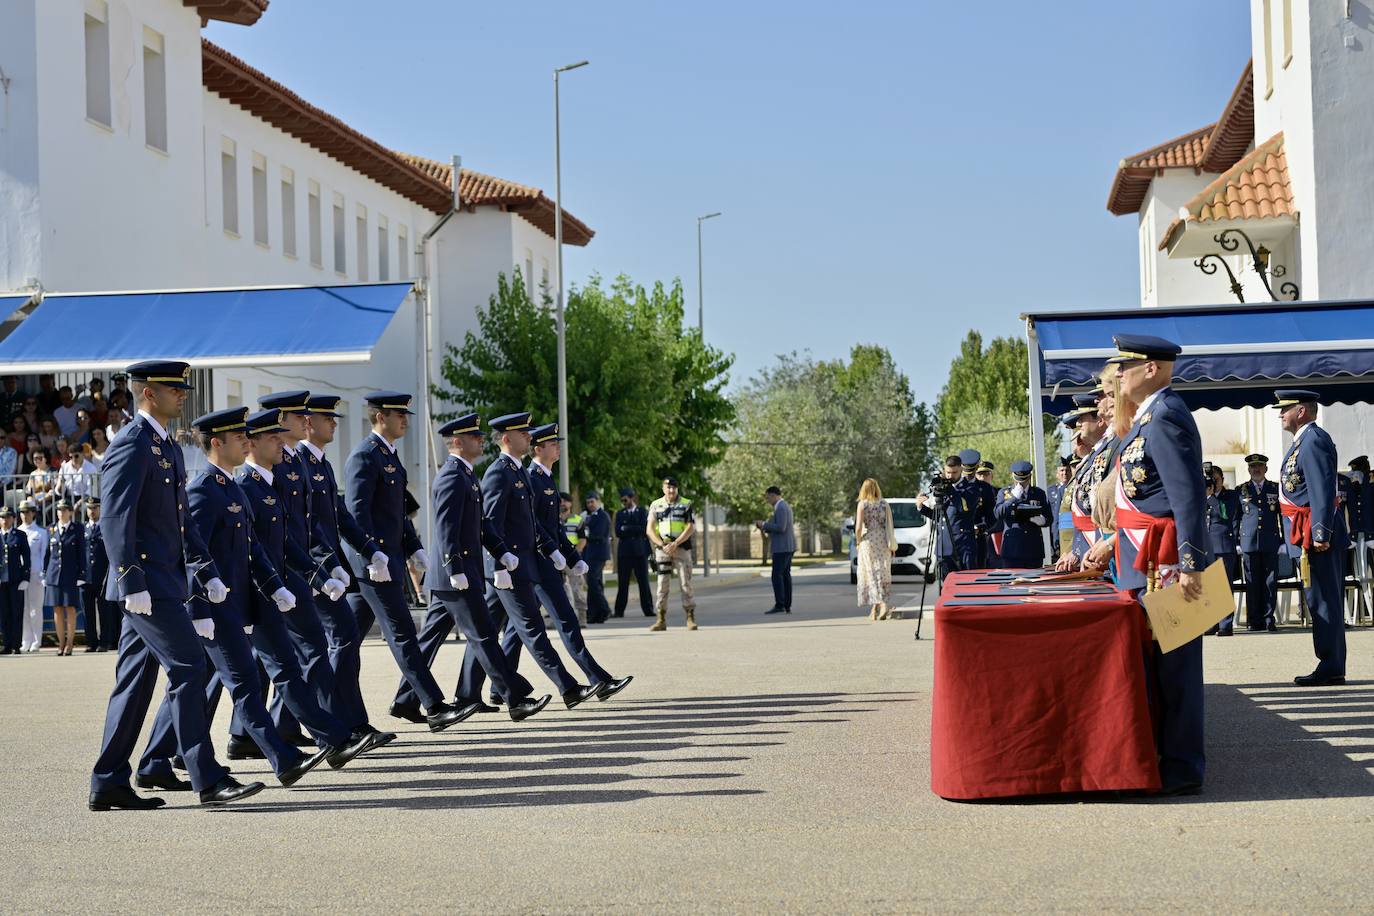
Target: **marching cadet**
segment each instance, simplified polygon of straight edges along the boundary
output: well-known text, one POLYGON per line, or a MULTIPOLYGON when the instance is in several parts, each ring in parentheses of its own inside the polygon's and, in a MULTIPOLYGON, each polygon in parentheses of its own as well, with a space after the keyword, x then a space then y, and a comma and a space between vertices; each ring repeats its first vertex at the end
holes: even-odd
POLYGON ((89 495, 85 501, 88 520, 84 528, 85 542, 83 598, 85 605, 87 644, 86 652, 96 651, 103 652, 117 645, 119 626, 118 607, 105 598, 105 580, 110 566, 100 526, 101 503, 99 497, 89 495))
POLYGON ((30 550, 27 536, 15 526, 15 512, 10 506, 0 506, 0 629, 4 636, 3 648, 0 648, 0 655, 16 655, 20 653, 24 608, 24 587, 28 585, 30 573, 30 550))
POLYGON ((1318 395, 1310 390, 1288 389, 1275 392, 1283 430, 1294 435, 1280 468, 1280 510, 1290 523, 1290 542, 1302 548, 1301 577, 1313 623, 1313 644, 1318 663, 1313 673, 1294 678, 1297 686, 1321 686, 1345 684, 1346 649, 1343 582, 1344 552, 1349 543, 1344 520, 1337 506, 1336 448, 1328 433, 1316 424, 1318 395))
POLYGON ((1030 482, 1034 466, 1028 461, 1021 460, 1013 463, 1010 468, 1013 480, 1012 486, 1003 488, 999 493, 994 510, 994 518, 1003 525, 1002 546, 1002 565, 1008 568, 1039 568, 1044 564, 1045 552, 1042 530, 1050 525, 1049 501, 1044 491, 1030 482))
POLYGON ((1240 488, 1241 514, 1239 529, 1239 546, 1241 550, 1246 588, 1246 612, 1248 629, 1255 631, 1262 630, 1277 632, 1276 610, 1277 602, 1277 563, 1284 538, 1278 484, 1267 479, 1268 461, 1266 456, 1256 453, 1246 457, 1250 480, 1240 488))
MULTIPOLYGON (((634 677, 615 678, 596 661, 586 644, 575 613, 562 586, 562 569, 569 567, 565 557, 578 557, 575 546, 564 535, 558 520, 558 492, 552 470, 561 455, 561 438, 556 424, 548 424, 532 429, 533 457, 527 469, 535 523, 543 527, 545 536, 556 548, 547 554, 536 551, 533 586, 536 594, 550 615, 567 651, 595 688, 598 700, 607 700, 628 685, 634 677)), ((520 639, 511 627, 502 636, 502 647, 514 668, 518 667, 520 639)), ((587 576, 587 563, 578 558, 572 568, 587 576)), ((595 600, 589 602, 589 614, 596 612, 595 600)), ((587 500, 590 506, 594 497, 594 490, 587 500)))
POLYGON ((653 616, 653 600, 649 585, 648 560, 651 551, 647 534, 648 511, 639 505, 634 487, 621 487, 619 493, 622 508, 615 513, 617 591, 613 613, 614 617, 623 617, 628 604, 631 579, 637 583, 641 610, 645 617, 653 616))
MULTIPOLYGON (((343 543, 347 544, 361 556, 370 556, 379 549, 348 510, 334 470, 323 449, 334 441, 340 415, 337 410, 341 397, 334 395, 312 393, 307 402, 307 437, 300 441, 298 450, 305 463, 311 491, 310 516, 315 537, 312 557, 330 572, 332 578, 343 583, 347 594, 359 595, 358 585, 347 571, 343 543)), ((372 748, 383 745, 395 739, 395 734, 380 731, 371 725, 359 685, 361 636, 353 609, 343 595, 334 598, 322 591, 315 603, 328 643, 328 659, 334 675, 335 714, 352 729, 353 737, 372 735, 372 748)))
MULTIPOLYGON (((215 625, 206 648, 218 675, 218 684, 210 684, 210 718, 222 684, 228 689, 238 722, 266 757, 282 786, 292 786, 328 757, 339 767, 361 751, 359 747, 344 759, 347 733, 339 724, 335 737, 341 744, 324 746, 309 757, 281 738, 263 702, 258 667, 249 637, 258 626, 279 625, 280 617, 295 609, 295 598, 254 536, 253 503, 236 482, 231 471, 247 458, 247 407, 239 406, 209 413, 192 422, 209 464, 187 488, 188 512, 226 584, 227 599, 212 606, 199 586, 193 588, 189 607, 208 612, 215 625), (254 598, 256 591, 268 596, 270 607, 264 607, 254 598)), ((155 729, 151 746, 162 745, 160 754, 151 747, 139 772, 138 785, 175 791, 190 787, 171 773, 171 750, 170 729, 155 729)), ((289 640, 281 648, 295 656, 289 640)), ((265 664, 270 663, 269 653, 259 653, 265 664)))
POLYGON ((363 638, 370 631, 373 619, 377 621, 402 673, 416 692, 426 712, 426 723, 432 733, 444 730, 479 711, 475 705, 457 706, 447 703, 420 650, 415 626, 403 589, 407 553, 421 571, 428 569, 427 555, 413 533, 407 538, 405 509, 406 473, 395 444, 408 429, 411 395, 391 391, 375 391, 366 396, 372 433, 359 443, 347 460, 345 471, 348 509, 360 527, 378 548, 367 560, 355 552, 355 574, 360 584, 360 595, 350 597, 363 638))
POLYGON ((184 468, 180 449, 168 437, 167 424, 180 415, 189 386, 190 365, 177 361, 146 361, 128 367, 139 397, 138 414, 109 446, 102 464, 103 534, 113 569, 106 582, 106 598, 123 602, 126 615, 116 663, 115 686, 108 705, 101 752, 93 770, 89 808, 97 812, 115 808, 148 810, 163 806, 163 799, 137 796, 130 786, 130 758, 156 687, 158 666, 167 672, 166 700, 181 755, 202 805, 220 805, 254 795, 265 787, 260 781, 241 785, 216 761, 209 737, 202 687, 207 676, 204 642, 214 637, 214 623, 207 606, 223 602, 229 594, 195 526, 187 518, 184 468), (192 578, 206 599, 187 608, 192 578))
POLYGON ((44 578, 45 588, 44 604, 53 608, 55 634, 57 639, 59 655, 70 655, 74 644, 76 609, 83 606, 81 588, 85 583, 85 550, 84 527, 73 522, 73 505, 67 498, 63 497, 56 504, 58 521, 51 531, 51 538, 44 578))
POLYGON ((1050 520, 1049 529, 1051 548, 1051 562, 1056 564, 1060 556, 1059 534, 1060 528, 1061 505, 1064 493, 1075 465, 1071 456, 1061 456, 1056 469, 1056 482, 1047 487, 1047 504, 1050 510, 1050 520))
MULTIPOLYGON (((1209 463, 1204 463, 1209 548, 1215 558, 1223 562, 1228 581, 1235 582, 1240 576, 1240 558, 1237 552, 1241 511, 1241 503, 1239 491, 1225 488, 1224 472, 1220 467, 1209 463)), ((1217 636, 1232 636, 1234 627, 1234 614, 1229 614, 1214 628, 1217 636)))
MULTIPOLYGON (((1174 364, 1182 348, 1158 337, 1118 335, 1113 339, 1120 353, 1109 362, 1119 367, 1120 391, 1125 399, 1138 405, 1132 425, 1120 442, 1116 496, 1116 555, 1118 587, 1139 595, 1177 579, 1185 600, 1196 600, 1202 593, 1202 572, 1209 563, 1200 435, 1185 401, 1169 387, 1174 364)), ((1201 636, 1166 654, 1154 646, 1158 714, 1156 738, 1163 795, 1195 794, 1201 790, 1205 771, 1202 642, 1201 636)))
MULTIPOLYGON (((501 633, 494 624, 484 595, 483 534, 483 497, 473 466, 482 456, 484 443, 478 413, 467 413, 438 427, 450 455, 433 480, 434 531, 438 562, 430 566, 425 580, 431 594, 430 608, 419 638, 420 647, 431 666, 440 646, 456 624, 466 641, 466 648, 476 659, 513 721, 521 721, 541 711, 551 699, 550 694, 532 700, 533 687, 513 666, 499 644, 501 633)), ((393 716, 417 722, 419 704, 409 683, 403 678, 390 712, 393 716)), ((460 704, 477 704, 485 711, 496 711, 480 701, 480 684, 473 697, 464 697, 461 686, 456 695, 460 704)), ((538 657, 553 650, 540 627, 539 635, 544 637, 541 649, 530 651, 538 657)))
MULTIPOLYGON (((486 547, 491 560, 485 563, 484 572, 491 576, 485 603, 495 625, 503 629, 502 641, 505 646, 512 631, 529 650, 532 657, 558 689, 566 707, 571 709, 598 694, 599 685, 582 686, 571 676, 547 638, 535 586, 543 586, 538 556, 542 554, 556 571, 567 565, 558 545, 535 519, 531 482, 522 462, 529 450, 531 438, 530 413, 522 412, 494 418, 487 423, 498 437, 502 455, 488 465, 481 483, 486 547)), ((458 695, 469 700, 480 699, 485 673, 471 645, 465 653, 458 695)))
POLYGON ((656 632, 667 630, 667 608, 672 576, 675 571, 680 580, 681 599, 688 630, 696 630, 694 590, 692 584, 692 537, 695 531, 694 509, 692 501, 681 497, 678 480, 670 475, 662 481, 662 498, 654 500, 649 507, 646 525, 646 531, 655 551, 655 564, 658 574, 656 605, 657 620, 649 629, 656 632))
MULTIPOLYGON (((989 568, 995 568, 1003 565, 1001 557, 1004 524, 996 519, 994 512, 994 517, 980 541, 981 558, 980 565, 989 568)), ((995 509, 999 493, 998 489, 991 479, 996 466, 988 460, 981 460, 974 476, 984 489, 984 496, 995 509)))

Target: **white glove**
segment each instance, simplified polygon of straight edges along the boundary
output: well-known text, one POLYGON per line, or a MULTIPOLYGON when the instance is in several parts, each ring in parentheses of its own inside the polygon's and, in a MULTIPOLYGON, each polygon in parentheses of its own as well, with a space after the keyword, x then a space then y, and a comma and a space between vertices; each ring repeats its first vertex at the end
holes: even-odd
POLYGON ((557 550, 555 550, 548 556, 553 563, 556 570, 563 570, 567 568, 567 563, 561 552, 557 550))
POLYGON ((345 591, 345 587, 343 583, 336 579, 330 578, 320 587, 323 594, 331 601, 338 601, 345 591))
POLYGON ((514 554, 507 552, 500 557, 500 563, 509 571, 514 571, 518 568, 519 560, 514 554))
POLYGON ((419 572, 425 572, 428 568, 428 561, 426 552, 422 547, 413 553, 410 558, 411 561, 419 572))
POLYGON ((254 629, 254 625, 249 625, 243 626, 243 632, 248 635, 251 635, 254 629))
POLYGON ((572 568, 572 572, 577 575, 585 575, 589 569, 587 564, 583 560, 579 560, 572 568))
POLYGON ((19 591, 26 591, 31 583, 27 580, 19 583, 19 591))
POLYGON ((389 558, 382 551, 376 551, 372 556, 368 566, 368 573, 372 581, 380 583, 391 582, 391 576, 389 570, 389 558))
POLYGON ((206 618, 204 619, 196 619, 192 621, 195 632, 204 639, 213 641, 214 637, 215 627, 213 619, 206 618))
POLYGON ((350 585, 351 579, 346 570, 341 566, 335 566, 330 572, 331 577, 341 582, 346 589, 350 585))
POLYGON ((212 603, 216 604, 221 603, 226 600, 229 590, 217 576, 208 581, 205 586, 207 599, 212 603))
POLYGON ((150 593, 145 590, 125 596, 125 608, 131 613, 142 615, 151 615, 152 611, 152 601, 150 593))
POLYGON ((513 587, 513 583, 509 571, 505 569, 499 569, 495 571, 494 580, 494 584, 497 589, 509 589, 513 587))
POLYGON ((279 587, 271 596, 273 600, 277 605, 279 611, 285 613, 293 609, 296 605, 296 599, 293 593, 284 587, 279 587))
POLYGON ((1011 488, 1011 494, 1013 498, 1019 498, 1026 492, 1023 486, 1019 484, 1017 484, 1011 488))
POLYGON ((1048 523, 1047 519, 1041 515, 1035 515, 1030 520, 1031 523, 1037 526, 1046 526, 1048 523))
POLYGON ((461 591, 469 589, 469 581, 464 573, 459 573, 449 576, 449 582, 452 588, 461 591))
POLYGON ((77 586, 79 587, 83 586, 87 584, 84 579, 78 579, 76 583, 77 586))

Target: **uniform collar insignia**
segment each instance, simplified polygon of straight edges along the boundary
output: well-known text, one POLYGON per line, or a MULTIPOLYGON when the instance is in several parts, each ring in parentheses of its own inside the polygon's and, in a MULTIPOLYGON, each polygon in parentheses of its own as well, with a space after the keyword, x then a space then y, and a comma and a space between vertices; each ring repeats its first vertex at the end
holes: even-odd
POLYGON ((161 456, 161 451, 160 447, 156 445, 149 446, 153 454, 161 456))
POLYGON ((515 486, 517 488, 524 488, 524 482, 522 481, 516 481, 515 486))
POLYGON ((216 482, 222 485, 226 485, 226 480, 224 476, 216 473, 215 478, 216 482))

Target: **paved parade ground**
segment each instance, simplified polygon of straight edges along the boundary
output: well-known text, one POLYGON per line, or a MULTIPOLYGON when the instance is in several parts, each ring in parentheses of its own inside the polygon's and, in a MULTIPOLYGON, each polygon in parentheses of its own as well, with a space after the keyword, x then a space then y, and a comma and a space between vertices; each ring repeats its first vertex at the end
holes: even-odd
MULTIPOLYGON (((272 787, 248 802, 210 811, 197 809, 190 794, 170 794, 164 811, 91 814, 84 806, 114 659, 113 654, 0 658, 0 811, 6 912, 420 911, 473 913, 828 912, 1119 910, 1368 911, 1374 886, 1368 862, 1374 824, 1374 633, 1350 634, 1350 687, 1303 691, 1284 685, 1312 667, 1309 633, 1251 634, 1207 642, 1208 782, 1203 796, 1162 801, 1079 799, 1017 804, 958 804, 930 794, 928 753, 932 642, 913 642, 911 620, 870 623, 856 611, 843 565, 797 571, 794 615, 761 616, 769 604, 768 580, 746 575, 715 577, 699 589, 701 631, 687 633, 675 608, 666 634, 651 634, 640 614, 591 629, 591 648, 608 669, 637 679, 619 698, 569 712, 559 706, 517 726, 502 715, 478 716, 437 736, 384 715, 398 673, 383 642, 372 639, 363 651, 363 687, 376 724, 402 734, 394 744, 337 772, 321 767, 292 791, 277 787, 260 761, 234 762, 235 776, 266 779, 272 787)), ((458 652, 451 644, 441 653, 436 672, 447 687, 454 681, 458 652)), ((213 732, 221 747, 227 730, 227 701, 213 732)), ((898 595, 909 602, 920 587, 902 583, 898 595)))

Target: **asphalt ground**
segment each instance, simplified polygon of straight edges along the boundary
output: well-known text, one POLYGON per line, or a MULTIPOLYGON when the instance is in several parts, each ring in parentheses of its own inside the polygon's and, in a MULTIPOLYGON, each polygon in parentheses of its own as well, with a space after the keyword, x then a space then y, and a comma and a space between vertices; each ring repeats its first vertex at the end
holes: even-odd
MULTIPOLYGON (((1370 852, 1374 845, 1374 634, 1350 633, 1351 685, 1320 690, 1293 689, 1289 679, 1312 668, 1310 634, 1299 630, 1207 641, 1208 783, 1202 796, 1170 800, 1068 799, 972 805, 943 801, 929 791, 929 728, 933 621, 914 642, 912 619, 870 623, 855 604, 843 565, 798 572, 793 615, 762 616, 771 603, 767 579, 737 574, 700 584, 697 633, 684 630, 675 592, 668 633, 652 633, 632 601, 630 617, 588 630, 593 652, 613 672, 637 677, 619 698, 570 711, 553 707, 523 724, 484 714, 437 735, 385 716, 398 674, 385 644, 373 639, 364 648, 363 687, 376 723, 401 733, 397 742, 336 772, 321 768, 290 790, 276 787, 261 761, 235 761, 236 776, 265 779, 273 786, 250 801, 216 810, 199 809, 189 794, 169 793, 162 811, 89 813, 85 802, 113 668, 113 655, 0 657, 0 912, 334 912, 338 911, 512 913, 1052 911, 1325 912, 1374 910, 1370 852)), ((448 645, 435 671, 445 686, 455 679, 459 646, 448 645)), ((915 603, 919 581, 898 584, 898 603, 915 603)), ((213 731, 221 747, 228 727, 225 702, 213 731)), ((548 683, 526 660, 525 672, 539 688, 548 683)))

